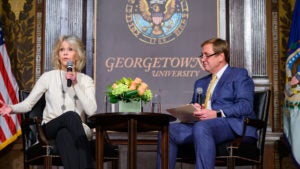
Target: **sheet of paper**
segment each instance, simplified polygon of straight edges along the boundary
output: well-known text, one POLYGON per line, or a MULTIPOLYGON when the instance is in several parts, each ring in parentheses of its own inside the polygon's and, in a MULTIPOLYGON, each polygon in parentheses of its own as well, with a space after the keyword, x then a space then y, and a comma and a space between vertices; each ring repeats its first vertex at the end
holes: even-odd
POLYGON ((175 117, 181 121, 181 122, 188 123, 196 121, 198 121, 198 119, 193 116, 193 112, 197 110, 194 106, 195 105, 190 104, 186 104, 186 105, 179 106, 174 108, 166 109, 167 113, 168 112, 175 117))

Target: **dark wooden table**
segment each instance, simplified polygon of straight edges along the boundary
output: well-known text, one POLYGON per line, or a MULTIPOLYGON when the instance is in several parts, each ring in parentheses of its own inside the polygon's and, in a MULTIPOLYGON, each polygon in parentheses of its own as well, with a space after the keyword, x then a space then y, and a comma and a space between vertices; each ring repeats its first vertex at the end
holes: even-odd
POLYGON ((176 120, 173 116, 166 114, 158 113, 142 112, 140 113, 99 113, 92 116, 89 119, 93 122, 96 127, 96 165, 97 169, 103 169, 104 155, 103 149, 104 141, 104 131, 107 130, 111 131, 128 132, 128 169, 137 169, 137 164, 136 162, 137 156, 136 148, 137 144, 137 132, 156 131, 161 131, 162 135, 161 146, 162 153, 161 153, 162 169, 169 169, 169 122, 176 120))

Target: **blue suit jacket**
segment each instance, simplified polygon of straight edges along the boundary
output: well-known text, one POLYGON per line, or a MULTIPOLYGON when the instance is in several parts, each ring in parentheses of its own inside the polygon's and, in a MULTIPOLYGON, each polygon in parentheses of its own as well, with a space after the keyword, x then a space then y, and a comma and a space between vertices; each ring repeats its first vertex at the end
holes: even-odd
MULTIPOLYGON (((226 117, 226 120, 237 135, 241 135, 243 131, 243 121, 245 117, 255 118, 256 116, 253 110, 254 88, 254 84, 253 79, 249 77, 246 69, 242 68, 236 68, 228 66, 219 80, 212 94, 211 99, 211 105, 213 110, 223 110, 226 117)), ((192 100, 192 103, 197 103, 197 93, 196 89, 200 86, 203 90, 202 98, 205 98, 208 86, 212 77, 212 73, 196 81, 194 87, 194 92, 192 100)), ((246 136, 249 136, 257 138, 256 129, 252 127, 247 127, 246 132, 246 136)), ((201 100, 204 102, 204 99, 201 100)))

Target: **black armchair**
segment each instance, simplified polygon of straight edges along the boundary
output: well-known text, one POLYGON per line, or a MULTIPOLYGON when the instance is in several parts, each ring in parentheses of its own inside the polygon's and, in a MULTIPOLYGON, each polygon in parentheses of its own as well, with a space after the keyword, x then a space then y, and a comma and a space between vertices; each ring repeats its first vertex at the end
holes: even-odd
MULTIPOLYGON (((254 166, 261 169, 263 168, 263 161, 265 138, 268 119, 269 108, 270 96, 270 90, 265 91, 261 91, 255 92, 254 101, 254 110, 257 116, 257 119, 253 119, 247 118, 244 121, 244 132, 247 125, 253 126, 257 128, 258 138, 257 142, 251 143, 248 142, 249 139, 244 136, 238 137, 234 141, 230 142, 226 142, 218 145, 216 145, 216 151, 217 155, 215 165, 218 166, 227 166, 228 169, 233 169, 237 166, 254 166)), ((177 158, 177 162, 190 163, 195 163, 195 154, 193 144, 183 145, 179 147, 177 158)))
MULTIPOLYGON (((47 139, 44 134, 41 126, 43 110, 45 106, 45 100, 44 95, 37 103, 29 113, 22 114, 22 121, 21 125, 22 133, 23 144, 24 160, 24 168, 29 169, 29 165, 40 165, 46 169, 50 169, 54 166, 62 166, 62 162, 58 152, 55 145, 53 141, 47 139)), ((119 158, 118 147, 110 144, 108 137, 106 137, 106 143, 104 153, 105 157, 104 161, 112 161, 112 169, 118 169, 118 160, 119 158)), ((20 100, 24 100, 30 93, 26 91, 20 91, 20 100)), ((90 145, 94 146, 96 141, 92 140, 90 145)))

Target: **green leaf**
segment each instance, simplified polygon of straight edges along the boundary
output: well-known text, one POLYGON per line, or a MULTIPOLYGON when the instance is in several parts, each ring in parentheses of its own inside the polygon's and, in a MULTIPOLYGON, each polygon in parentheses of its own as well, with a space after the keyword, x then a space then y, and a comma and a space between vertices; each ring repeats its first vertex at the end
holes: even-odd
POLYGON ((117 103, 119 99, 115 97, 114 97, 112 94, 109 98, 110 103, 117 103))

